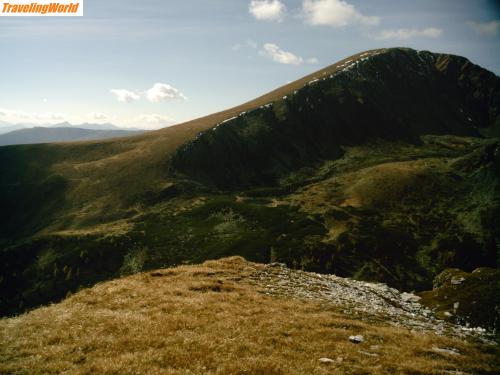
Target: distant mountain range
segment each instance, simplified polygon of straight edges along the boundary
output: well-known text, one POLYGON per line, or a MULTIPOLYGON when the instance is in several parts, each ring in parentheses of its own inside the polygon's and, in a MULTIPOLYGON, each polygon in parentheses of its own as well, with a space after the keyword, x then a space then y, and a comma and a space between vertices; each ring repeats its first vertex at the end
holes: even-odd
POLYGON ((16 125, 10 127, 10 131, 2 134, 0 132, 0 146, 10 145, 46 143, 56 142, 75 141, 94 140, 135 135, 145 132, 142 130, 125 130, 111 124, 82 124, 81 127, 75 127, 68 123, 62 123, 47 127, 15 128, 16 125))
MULTIPOLYGON (((85 123, 74 125, 66 121, 67 122, 63 122, 51 125, 45 126, 43 127, 56 128, 76 128, 96 130, 122 130, 124 129, 118 126, 110 123, 97 124, 85 122, 87 123, 85 123)), ((140 130, 138 129, 133 129, 136 130, 140 130)))
POLYGON ((37 127, 50 128, 77 128, 81 129, 102 130, 125 130, 142 131, 142 129, 136 128, 123 128, 118 126, 111 123, 89 123, 87 122, 79 124, 72 124, 66 121, 64 122, 53 124, 47 123, 43 124, 23 123, 12 123, 4 121, 0 121, 0 134, 8 133, 15 130, 33 128, 37 127))

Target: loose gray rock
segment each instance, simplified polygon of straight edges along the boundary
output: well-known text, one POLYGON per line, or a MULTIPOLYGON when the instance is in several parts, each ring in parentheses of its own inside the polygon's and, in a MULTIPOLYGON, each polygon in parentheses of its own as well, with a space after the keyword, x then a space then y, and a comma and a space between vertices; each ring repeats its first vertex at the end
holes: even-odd
POLYGON ((422 298, 412 293, 403 292, 402 294, 401 292, 401 299, 406 302, 417 302, 422 298))
POLYGON ((319 362, 323 364, 328 364, 335 363, 335 361, 334 360, 329 358, 324 357, 319 359, 319 362))
POLYGON ((464 277, 460 277, 458 278, 452 278, 450 282, 453 285, 458 285, 462 284, 462 283, 465 279, 464 277))
POLYGON ((375 353, 367 352, 368 351, 359 350, 358 352, 361 354, 368 356, 375 357, 379 357, 379 354, 375 353))
POLYGON ((286 268, 286 264, 277 262, 273 262, 268 265, 270 267, 277 267, 286 268))
POLYGON ((435 352, 445 354, 453 355, 457 356, 462 354, 457 350, 452 348, 442 348, 434 347, 431 349, 435 352))
POLYGON ((406 328, 416 332, 429 332, 440 335, 463 338, 472 336, 488 343, 492 342, 484 329, 465 327, 438 319, 432 311, 419 303, 415 302, 418 297, 410 293, 404 293, 381 283, 364 282, 332 275, 314 273, 291 269, 277 262, 265 266, 248 277, 250 282, 258 287, 261 293, 272 296, 281 296, 312 301, 335 306, 344 313, 350 315, 360 315, 365 319, 370 317, 381 318, 393 326, 406 328))
POLYGON ((352 335, 354 336, 349 336, 349 341, 353 342, 354 343, 360 343, 364 342, 364 337, 361 335, 352 335))

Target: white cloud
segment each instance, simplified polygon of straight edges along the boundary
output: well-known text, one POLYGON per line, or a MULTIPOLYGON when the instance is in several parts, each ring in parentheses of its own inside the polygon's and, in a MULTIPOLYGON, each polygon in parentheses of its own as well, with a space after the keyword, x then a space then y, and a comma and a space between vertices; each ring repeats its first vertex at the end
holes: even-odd
POLYGON ((143 94, 149 101, 156 103, 163 100, 167 100, 178 99, 187 100, 186 96, 177 89, 165 83, 155 83, 152 87, 144 92, 140 93, 135 92, 124 89, 111 89, 110 92, 116 95, 117 100, 121 102, 129 103, 136 100, 139 100, 143 94))
POLYGON ((259 46, 258 45, 255 41, 251 39, 247 39, 244 43, 237 43, 232 46, 232 50, 235 51, 239 51, 246 47, 253 48, 251 49, 255 49, 259 46))
POLYGON ((164 100, 171 100, 176 99, 187 100, 186 96, 177 89, 176 88, 164 83, 155 83, 151 88, 146 91, 146 96, 148 100, 155 103, 164 100))
POLYGON ((136 126, 146 129, 157 129, 169 126, 176 124, 176 121, 171 118, 170 117, 158 114, 142 114, 134 118, 134 122, 138 125, 136 126))
POLYGON ((140 99, 140 95, 132 91, 131 91, 124 89, 111 89, 110 92, 115 95, 118 101, 126 103, 129 103, 133 101, 138 100, 140 99))
POLYGON ((91 112, 87 114, 87 116, 90 120, 95 121, 105 121, 107 120, 107 116, 105 114, 98 112, 91 112))
POLYGON ((405 40, 416 37, 437 38, 442 35, 442 30, 438 28, 430 27, 422 29, 403 29, 387 30, 383 30, 375 36, 375 39, 384 40, 390 39, 405 40))
POLYGON ((249 5, 249 13, 253 15, 257 20, 273 21, 282 22, 286 9, 285 5, 279 0, 252 0, 249 5))
POLYGON ((271 58, 273 61, 284 64, 293 65, 302 65, 303 61, 302 57, 296 55, 290 52, 285 51, 281 49, 278 45, 271 43, 267 43, 263 45, 263 49, 259 53, 260 55, 271 58))
POLYGON ((494 21, 486 22, 476 22, 470 21, 466 23, 477 33, 477 34, 482 35, 494 36, 498 34, 500 29, 500 20, 492 20, 494 21))
POLYGON ((30 114, 27 116, 31 116, 36 119, 46 121, 50 121, 54 120, 59 121, 64 120, 65 116, 63 114, 50 112, 46 112, 42 113, 36 113, 30 114))
POLYGON ((378 16, 365 16, 352 5, 342 0, 304 0, 302 4, 302 11, 307 23, 312 25, 321 26, 344 27, 352 24, 356 24, 366 26, 375 26, 379 24, 380 20, 378 16))
POLYGON ((308 59, 307 58, 307 63, 310 64, 318 64, 319 62, 319 61, 316 57, 312 57, 308 59))

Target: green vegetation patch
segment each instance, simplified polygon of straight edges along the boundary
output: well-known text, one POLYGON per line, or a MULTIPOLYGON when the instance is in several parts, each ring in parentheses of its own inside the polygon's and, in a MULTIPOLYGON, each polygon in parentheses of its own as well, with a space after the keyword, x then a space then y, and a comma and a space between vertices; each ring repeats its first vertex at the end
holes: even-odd
POLYGON ((489 268, 479 268, 470 273, 465 272, 459 269, 447 269, 441 273, 435 278, 433 290, 419 293, 422 298, 421 302, 434 310, 439 318, 458 323, 465 324, 475 327, 482 327, 498 333, 500 326, 500 270, 489 268))
POLYGON ((308 236, 322 235, 326 232, 321 221, 287 206, 271 207, 252 201, 237 202, 232 196, 214 196, 208 198, 205 204, 181 214, 173 214, 166 212, 147 214, 137 222, 135 233, 148 249, 149 259, 146 263, 147 267, 176 264, 183 262, 198 262, 230 255, 240 255, 250 260, 262 262, 270 261, 271 251, 290 254, 290 257, 298 256, 308 236))

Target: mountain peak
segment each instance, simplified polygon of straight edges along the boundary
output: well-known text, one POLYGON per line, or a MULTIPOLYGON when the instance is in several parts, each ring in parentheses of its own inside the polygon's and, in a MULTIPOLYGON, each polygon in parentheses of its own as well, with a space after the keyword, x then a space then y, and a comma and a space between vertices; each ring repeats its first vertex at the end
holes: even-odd
POLYGON ((407 48, 394 48, 362 52, 257 99, 252 107, 219 122, 210 130, 200 132, 195 139, 178 149, 172 159, 174 167, 181 172, 206 183, 212 183, 221 188, 243 187, 258 184, 276 183, 281 176, 317 161, 339 157, 342 153, 341 146, 357 144, 374 139, 416 141, 423 134, 447 134, 472 136, 500 134, 500 108, 492 104, 500 102, 499 78, 461 57, 414 50, 407 48))

